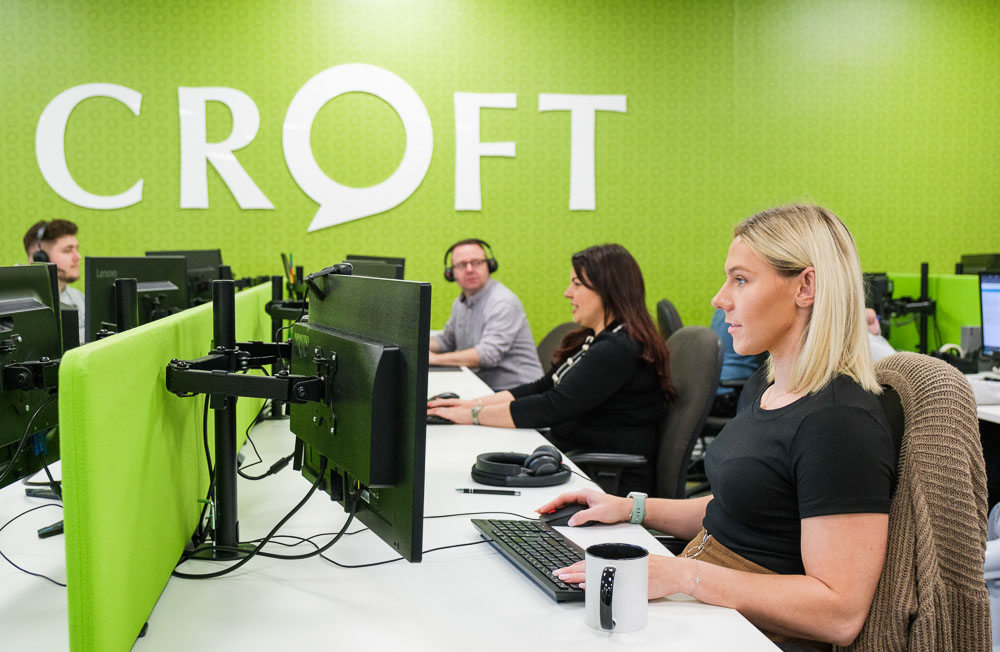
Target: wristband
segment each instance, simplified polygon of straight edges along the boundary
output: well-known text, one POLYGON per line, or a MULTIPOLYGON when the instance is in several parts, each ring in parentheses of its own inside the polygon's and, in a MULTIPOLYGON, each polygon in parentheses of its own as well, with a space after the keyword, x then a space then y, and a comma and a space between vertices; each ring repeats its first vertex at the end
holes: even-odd
POLYGON ((630 523, 637 524, 642 524, 646 514, 645 505, 646 493, 638 492, 631 492, 626 496, 633 499, 633 505, 630 519, 630 523))
POLYGON ((471 411, 472 413, 472 420, 474 425, 481 425, 479 419, 479 414, 483 406, 478 405, 473 407, 471 411))

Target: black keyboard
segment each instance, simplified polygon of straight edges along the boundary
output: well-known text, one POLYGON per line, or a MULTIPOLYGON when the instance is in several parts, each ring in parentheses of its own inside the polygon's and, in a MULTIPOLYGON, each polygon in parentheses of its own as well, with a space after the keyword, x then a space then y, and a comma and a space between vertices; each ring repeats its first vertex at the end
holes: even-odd
POLYGON ((553 570, 568 566, 584 558, 584 550, 550 527, 534 520, 472 519, 472 523, 499 551, 557 602, 584 601, 584 590, 575 585, 563 582, 551 574, 553 570))

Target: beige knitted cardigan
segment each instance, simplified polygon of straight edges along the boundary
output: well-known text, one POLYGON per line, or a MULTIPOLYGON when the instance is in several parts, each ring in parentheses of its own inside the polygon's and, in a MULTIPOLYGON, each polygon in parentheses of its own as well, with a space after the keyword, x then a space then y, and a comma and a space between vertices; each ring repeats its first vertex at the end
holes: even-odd
POLYGON ((910 353, 900 353, 881 360, 876 368, 880 384, 891 386, 900 396, 905 424, 899 460, 898 483, 890 508, 887 556, 869 614, 861 632, 850 646, 834 650, 941 652, 988 652, 991 648, 991 629, 988 594, 983 578, 987 514, 987 494, 974 395, 966 379, 950 365, 932 357, 910 353))

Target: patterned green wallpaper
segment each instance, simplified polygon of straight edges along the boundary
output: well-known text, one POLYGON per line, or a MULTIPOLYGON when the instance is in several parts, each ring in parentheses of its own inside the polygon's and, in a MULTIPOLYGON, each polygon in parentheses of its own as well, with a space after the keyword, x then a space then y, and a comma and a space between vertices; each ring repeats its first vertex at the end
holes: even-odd
MULTIPOLYGON (((707 323, 731 227, 738 219, 767 206, 792 200, 818 201, 840 214, 854 231, 867 270, 914 271, 926 259, 934 272, 950 271, 961 252, 1000 251, 997 214, 1000 207, 1000 5, 992 1, 759 1, 702 2, 567 0, 365 0, 166 2, 5 0, 0 11, 0 53, 5 64, 0 114, 2 222, 9 238, 0 243, 0 261, 20 262, 20 235, 35 219, 61 217, 78 221, 85 255, 136 255, 148 248, 220 247, 237 274, 277 273, 280 251, 294 251, 296 260, 313 270, 355 252, 407 256, 407 277, 434 281, 433 325, 442 325, 456 290, 441 278, 441 259, 447 244, 471 234, 492 242, 501 265, 497 277, 521 295, 537 338, 570 316, 561 293, 568 279, 570 253, 591 244, 617 240, 634 252, 646 274, 650 302, 670 296, 687 323, 707 323), (282 126, 289 103, 305 82, 326 68, 355 61, 381 66, 407 81, 426 105, 434 130, 434 153, 426 178, 407 201, 385 213, 308 233, 317 205, 297 186, 283 159, 282 126), (208 166, 209 209, 180 209, 180 145, 177 88, 224 85, 251 96, 261 115, 257 137, 235 157, 276 208, 242 211, 217 172, 208 166), (92 193, 117 194, 144 178, 142 202, 110 212, 81 208, 60 198, 42 179, 35 157, 35 127, 46 104, 66 88, 90 82, 118 83, 143 94, 139 117, 111 98, 88 99, 70 115, 65 154, 76 181, 92 193), (482 211, 454 211, 455 92, 517 93, 517 108, 481 110, 482 141, 516 141, 517 157, 482 159, 482 211), (599 112, 596 119, 596 211, 569 211, 569 113, 538 111, 539 93, 625 94, 628 113, 599 112)), ((373 95, 354 93, 335 98, 319 112, 310 138, 317 162, 328 176, 350 186, 371 186, 392 175, 404 152, 402 124, 388 104, 373 95)), ((224 105, 211 104, 207 113, 209 140, 228 136, 233 120, 224 105)))

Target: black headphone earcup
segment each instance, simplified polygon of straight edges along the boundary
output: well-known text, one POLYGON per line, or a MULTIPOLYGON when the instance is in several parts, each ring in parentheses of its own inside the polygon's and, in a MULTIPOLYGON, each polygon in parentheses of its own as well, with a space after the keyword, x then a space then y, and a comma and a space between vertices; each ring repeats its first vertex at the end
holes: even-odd
POLYGON ((446 266, 444 270, 444 277, 446 281, 450 282, 454 282, 455 280, 454 276, 453 267, 446 266))
POLYGON ((47 263, 50 262, 49 255, 43 250, 39 249, 33 253, 32 258, 33 262, 47 263))
POLYGON ((498 263, 496 259, 491 257, 487 260, 487 264, 488 270, 491 274, 496 272, 498 268, 498 263))
POLYGON ((562 459, 560 453, 555 447, 548 445, 540 446, 524 460, 523 466, 529 470, 534 475, 548 475, 557 472, 560 468, 562 459))

